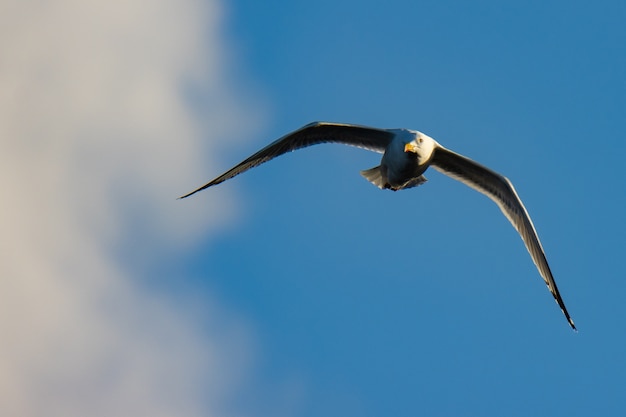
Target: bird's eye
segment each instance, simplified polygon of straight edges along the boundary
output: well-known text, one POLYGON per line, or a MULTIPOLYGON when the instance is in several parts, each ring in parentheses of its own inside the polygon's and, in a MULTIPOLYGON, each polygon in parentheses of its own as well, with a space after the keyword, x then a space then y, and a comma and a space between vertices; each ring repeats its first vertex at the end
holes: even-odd
POLYGON ((418 140, 419 143, 422 143, 423 142, 423 138, 419 137, 418 140))

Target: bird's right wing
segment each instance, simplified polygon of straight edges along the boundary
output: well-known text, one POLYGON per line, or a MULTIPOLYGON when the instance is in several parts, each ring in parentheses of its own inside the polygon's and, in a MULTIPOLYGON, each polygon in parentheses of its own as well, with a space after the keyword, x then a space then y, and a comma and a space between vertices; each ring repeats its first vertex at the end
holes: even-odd
POLYGON ((286 153, 317 144, 330 142, 344 144, 362 148, 383 154, 395 134, 384 129, 378 129, 356 125, 319 122, 314 122, 303 127, 280 138, 208 183, 197 189, 178 198, 185 198, 197 192, 225 181, 250 169, 286 153))

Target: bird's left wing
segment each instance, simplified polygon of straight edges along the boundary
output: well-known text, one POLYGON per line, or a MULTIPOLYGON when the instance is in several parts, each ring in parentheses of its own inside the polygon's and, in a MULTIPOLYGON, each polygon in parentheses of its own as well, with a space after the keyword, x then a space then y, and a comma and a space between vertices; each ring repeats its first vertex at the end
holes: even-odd
POLYGON ((535 228, 527 211, 510 181, 505 177, 477 163, 472 160, 438 145, 435 150, 430 164, 437 170, 459 181, 484 194, 496 203, 520 235, 535 264, 553 296, 572 328, 576 330, 574 323, 570 316, 562 299, 548 264, 546 257, 535 228))
POLYGON ((323 122, 315 122, 307 125, 278 139, 232 168, 203 186, 179 198, 184 198, 211 186, 216 185, 248 170, 286 153, 317 144, 331 142, 344 144, 362 148, 376 152, 383 153, 395 135, 387 130, 354 125, 323 122))

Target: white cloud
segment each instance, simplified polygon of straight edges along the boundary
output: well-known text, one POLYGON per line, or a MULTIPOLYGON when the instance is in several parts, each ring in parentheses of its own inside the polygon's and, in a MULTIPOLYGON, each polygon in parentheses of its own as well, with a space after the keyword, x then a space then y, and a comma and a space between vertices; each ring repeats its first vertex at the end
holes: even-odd
POLYGON ((217 138, 234 128, 245 137, 237 120, 244 113, 248 119, 252 114, 242 106, 250 99, 234 89, 223 62, 229 62, 220 27, 222 10, 216 0, 114 0, 105 2, 4 0, 0 8, 0 217, 0 416, 191 416, 224 415, 219 402, 243 371, 236 363, 248 357, 245 325, 231 317, 227 326, 222 321, 229 315, 213 302, 201 312, 140 283, 135 277, 166 254, 177 253, 222 224, 232 211, 228 196, 219 191, 219 199, 200 199, 191 205, 174 199, 205 180, 212 150, 218 150, 217 138), (192 92, 203 101, 192 106, 186 92, 192 92))

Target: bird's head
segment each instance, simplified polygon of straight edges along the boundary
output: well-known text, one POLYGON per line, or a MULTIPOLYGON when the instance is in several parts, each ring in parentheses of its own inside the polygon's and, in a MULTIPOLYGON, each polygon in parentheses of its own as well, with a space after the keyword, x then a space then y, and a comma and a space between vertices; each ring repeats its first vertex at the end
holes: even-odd
POLYGON ((408 153, 416 154, 419 166, 420 165, 427 163, 431 158, 437 143, 434 139, 420 132, 416 131, 410 131, 413 135, 413 139, 406 143, 404 149, 405 152, 408 153))

